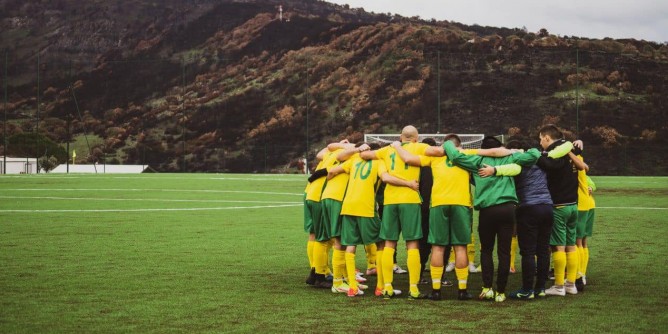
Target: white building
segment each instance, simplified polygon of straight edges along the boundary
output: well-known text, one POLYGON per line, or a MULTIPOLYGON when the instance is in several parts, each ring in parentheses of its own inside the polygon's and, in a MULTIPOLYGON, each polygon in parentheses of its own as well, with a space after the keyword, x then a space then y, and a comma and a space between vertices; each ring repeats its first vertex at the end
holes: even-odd
POLYGON ((0 157, 0 174, 32 174, 37 173, 37 158, 24 158, 6 157, 6 171, 5 168, 5 157, 0 157))

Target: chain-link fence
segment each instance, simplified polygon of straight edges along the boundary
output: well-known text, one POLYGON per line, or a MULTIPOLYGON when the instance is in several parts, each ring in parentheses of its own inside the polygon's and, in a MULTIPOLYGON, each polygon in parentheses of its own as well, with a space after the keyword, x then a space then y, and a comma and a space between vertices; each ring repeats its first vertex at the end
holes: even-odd
POLYGON ((361 142, 364 133, 397 133, 403 125, 412 124, 424 133, 485 133, 510 137, 520 135, 535 140, 540 124, 557 123, 571 137, 585 139, 585 156, 595 174, 665 175, 668 171, 660 158, 665 156, 666 114, 668 65, 650 54, 614 52, 585 51, 574 48, 539 48, 516 51, 477 51, 477 44, 472 42, 467 50, 451 50, 420 46, 390 50, 369 46, 363 50, 343 45, 328 52, 306 48, 271 55, 258 44, 248 55, 233 57, 234 53, 209 48, 152 59, 109 54, 95 59, 65 58, 47 51, 26 55, 4 52, 3 57, 3 155, 37 158, 46 164, 52 155, 60 163, 142 164, 156 171, 294 173, 303 171, 303 160, 312 168, 316 152, 329 142, 345 138, 361 142))

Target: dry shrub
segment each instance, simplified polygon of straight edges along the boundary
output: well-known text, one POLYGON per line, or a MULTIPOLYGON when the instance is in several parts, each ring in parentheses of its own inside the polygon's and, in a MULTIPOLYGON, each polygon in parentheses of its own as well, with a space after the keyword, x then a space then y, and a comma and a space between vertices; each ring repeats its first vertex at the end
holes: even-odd
POLYGON ((608 75, 607 80, 612 84, 613 84, 620 81, 622 79, 622 75, 618 72, 620 71, 613 71, 608 75))
POLYGON ((521 129, 518 127, 512 127, 510 128, 509 128, 507 133, 508 137, 520 136, 519 135, 521 134, 521 129))
POLYGON ((644 129, 641 133, 641 137, 642 139, 650 141, 656 139, 657 132, 656 130, 644 129))
POLYGON ((618 145, 620 140, 622 136, 617 130, 609 126, 600 126, 592 128, 591 130, 594 135, 599 137, 603 142, 604 147, 610 147, 618 145))
POLYGON ((615 92, 614 91, 614 90, 600 83, 597 83, 593 85, 592 89, 596 94, 601 95, 609 95, 615 92))

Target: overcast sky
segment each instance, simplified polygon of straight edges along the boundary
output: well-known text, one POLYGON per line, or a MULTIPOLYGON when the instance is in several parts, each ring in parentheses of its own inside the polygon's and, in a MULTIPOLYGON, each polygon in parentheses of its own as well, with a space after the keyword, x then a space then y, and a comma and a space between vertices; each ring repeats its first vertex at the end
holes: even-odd
POLYGON ((557 0, 547 1, 523 0, 325 0, 332 3, 349 4, 351 8, 363 8, 368 12, 397 14, 408 17, 419 16, 423 19, 432 19, 454 21, 470 25, 477 24, 484 26, 515 28, 525 27, 533 33, 545 27, 551 34, 585 37, 601 39, 605 37, 642 39, 661 43, 668 42, 668 0, 557 0))

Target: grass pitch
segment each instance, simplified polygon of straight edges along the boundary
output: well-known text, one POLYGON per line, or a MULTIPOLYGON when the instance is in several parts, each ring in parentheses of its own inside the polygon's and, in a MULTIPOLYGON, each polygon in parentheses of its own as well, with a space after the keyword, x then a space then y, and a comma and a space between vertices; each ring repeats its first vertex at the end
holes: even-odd
MULTIPOLYGON (((595 177, 597 206, 587 290, 579 295, 524 302, 510 300, 499 304, 475 301, 456 302, 454 288, 446 288, 443 302, 415 301, 399 298, 387 301, 373 297, 371 291, 357 299, 307 287, 303 281, 308 271, 302 217, 302 195, 306 177, 297 175, 159 174, 134 175, 42 175, 0 176, 0 333, 83 332, 388 332, 574 332, 668 332, 668 293, 664 283, 668 268, 663 262, 668 255, 668 177, 595 177)), ((469 275, 470 292, 478 293, 481 283, 480 274, 469 275)), ((407 275, 395 275, 396 287, 407 290, 407 275)), ((519 287, 521 278, 519 274, 510 276, 509 291, 519 287)), ((405 267, 405 247, 399 245, 399 263, 405 267)), ((358 268, 365 267, 363 252, 358 250, 358 268)))

